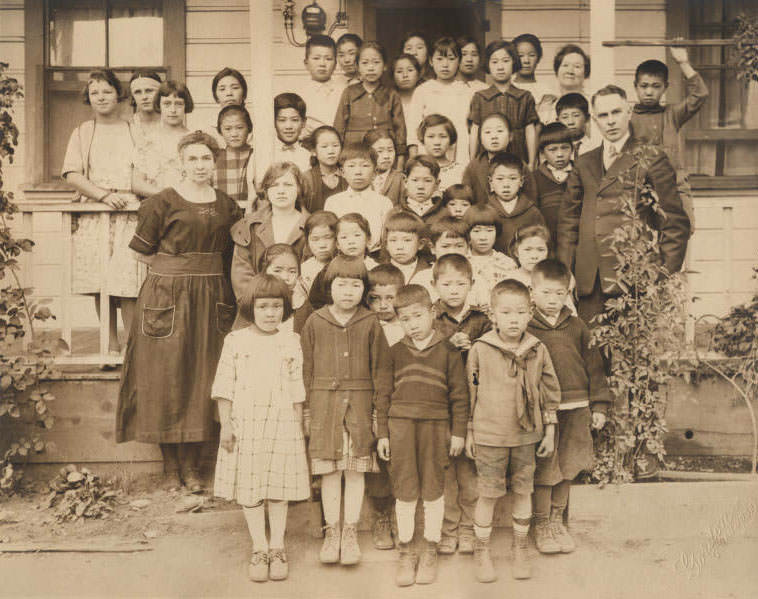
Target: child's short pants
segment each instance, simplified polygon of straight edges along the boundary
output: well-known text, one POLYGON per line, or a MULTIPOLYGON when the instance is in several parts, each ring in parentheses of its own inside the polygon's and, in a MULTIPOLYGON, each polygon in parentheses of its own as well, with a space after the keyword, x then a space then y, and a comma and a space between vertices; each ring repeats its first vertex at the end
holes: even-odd
POLYGON ((389 468, 394 497, 401 501, 415 501, 420 497, 426 501, 433 501, 443 496, 444 490, 445 469, 448 465, 449 424, 447 420, 418 420, 399 418, 389 418, 390 459, 389 468))
POLYGON ((591 415, 589 407, 582 407, 569 410, 559 410, 557 414, 558 420, 555 436, 555 451, 549 457, 536 459, 535 484, 545 486, 553 486, 564 480, 573 480, 581 471, 591 469, 593 461, 593 441, 591 433, 591 415))
POLYGON ((480 496, 491 498, 498 498, 506 495, 506 474, 510 473, 511 488, 513 492, 521 494, 529 494, 533 491, 536 460, 535 456, 536 444, 513 447, 495 447, 476 444, 475 448, 476 454, 475 458, 478 475, 478 491, 480 496))

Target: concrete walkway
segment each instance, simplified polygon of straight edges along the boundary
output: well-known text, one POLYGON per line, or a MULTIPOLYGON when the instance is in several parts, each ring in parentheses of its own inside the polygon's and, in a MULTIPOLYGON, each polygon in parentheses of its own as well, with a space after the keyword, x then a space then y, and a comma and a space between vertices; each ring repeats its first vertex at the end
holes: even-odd
POLYGON ((251 545, 240 511, 176 515, 177 528, 192 533, 172 534, 150 541, 153 551, 133 554, 5 554, 0 557, 0 588, 4 597, 29 596, 180 596, 316 598, 475 598, 504 597, 608 599, 625 598, 758 599, 758 482, 651 483, 601 489, 585 486, 573 487, 571 528, 580 548, 571 555, 535 556, 533 579, 515 582, 510 575, 510 529, 500 528, 493 533, 493 553, 500 580, 485 586, 475 582, 472 557, 458 555, 441 558, 439 579, 434 585, 400 589, 394 586, 394 552, 371 550, 369 533, 360 533, 364 556, 362 564, 351 568, 321 566, 318 562, 319 543, 307 537, 303 505, 291 511, 287 542, 290 559, 290 578, 286 582, 258 584, 248 582, 245 571, 251 545))

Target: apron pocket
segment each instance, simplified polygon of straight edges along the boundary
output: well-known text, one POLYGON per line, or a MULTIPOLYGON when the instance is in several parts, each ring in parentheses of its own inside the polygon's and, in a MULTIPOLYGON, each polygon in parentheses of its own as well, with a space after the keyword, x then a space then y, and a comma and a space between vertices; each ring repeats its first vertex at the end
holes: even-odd
POLYGON ((144 307, 142 317, 142 331, 144 335, 154 338, 165 338, 170 337, 173 333, 174 328, 175 306, 163 308, 144 307))

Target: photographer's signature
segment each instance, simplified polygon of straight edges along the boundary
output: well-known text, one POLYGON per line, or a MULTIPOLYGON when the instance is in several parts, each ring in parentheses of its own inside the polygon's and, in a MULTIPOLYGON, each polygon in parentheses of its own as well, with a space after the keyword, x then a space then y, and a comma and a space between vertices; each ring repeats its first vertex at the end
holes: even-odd
POLYGON ((726 512, 715 522, 710 525, 706 532, 708 538, 700 544, 695 552, 682 552, 674 565, 675 570, 688 572, 689 579, 700 575, 707 561, 711 558, 720 558, 719 548, 726 546, 730 540, 752 520, 758 511, 758 506, 754 500, 744 503, 738 501, 732 509, 726 512))

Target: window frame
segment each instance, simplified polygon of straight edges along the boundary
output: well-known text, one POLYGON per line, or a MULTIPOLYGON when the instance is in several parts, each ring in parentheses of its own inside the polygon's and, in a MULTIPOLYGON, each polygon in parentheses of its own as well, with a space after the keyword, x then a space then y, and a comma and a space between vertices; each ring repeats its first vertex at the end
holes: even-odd
MULTIPOLYGON (((685 141, 714 141, 718 143, 716 153, 716 171, 723 171, 725 151, 725 145, 730 141, 758 141, 758 129, 745 130, 741 129, 697 128, 690 127, 684 130, 685 141)), ((723 175, 690 175, 690 182, 693 189, 714 190, 741 189, 758 189, 758 174, 747 176, 723 175)), ((688 39, 694 37, 691 33, 691 21, 690 0, 666 0, 666 27, 668 40, 677 37, 688 39)), ((671 77, 668 94, 677 99, 685 96, 683 77, 671 77)), ((669 71, 676 74, 678 68, 668 52, 666 60, 669 71)), ((707 68, 720 70, 723 74, 728 68, 727 64, 705 66, 707 68)), ((720 90, 720 96, 715 100, 723 102, 724 97, 720 90)))
MULTIPOLYGON (((65 184, 48 180, 46 176, 48 169, 45 141, 47 138, 49 123, 46 82, 48 46, 48 2, 44 0, 26 0, 25 5, 25 120, 24 142, 26 146, 25 179, 27 189, 59 189, 65 184)), ((163 32, 163 64, 167 77, 184 82, 186 75, 186 23, 185 0, 162 0, 163 32)), ((62 67, 62 69, 74 71, 78 67, 62 67)), ((117 67, 116 71, 123 71, 125 67, 117 67)), ((61 67, 49 67, 54 71, 61 67)))

